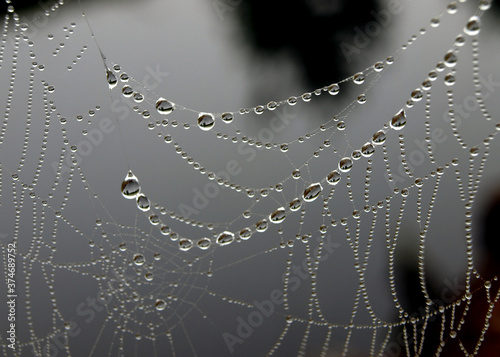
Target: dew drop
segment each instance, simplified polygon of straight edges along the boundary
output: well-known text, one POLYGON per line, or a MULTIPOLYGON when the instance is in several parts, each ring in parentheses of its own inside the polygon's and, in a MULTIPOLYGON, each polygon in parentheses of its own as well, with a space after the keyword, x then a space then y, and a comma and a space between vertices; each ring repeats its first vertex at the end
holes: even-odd
POLYGON ((106 76, 108 84, 110 89, 113 89, 117 84, 117 80, 116 76, 111 70, 107 69, 106 72, 106 76))
POLYGON ((283 152, 287 152, 289 148, 287 144, 283 144, 280 146, 280 150, 283 152))
POLYGON ((371 142, 370 144, 369 142, 362 146, 361 151, 362 155, 366 157, 370 157, 374 154, 375 150, 375 149, 371 142))
POLYGON ((307 102, 311 101, 312 97, 311 93, 303 93, 301 97, 304 102, 307 102))
POLYGON ((283 222, 286 217, 286 212, 284 208, 282 207, 280 208, 279 208, 271 214, 270 213, 269 219, 272 223, 277 224, 283 222))
POLYGON ((292 178, 297 179, 299 179, 301 176, 301 174, 299 170, 294 170, 292 173, 292 178))
POLYGON ((140 266, 144 265, 145 261, 145 260, 144 256, 140 254, 135 254, 133 258, 133 261, 136 266, 140 266))
POLYGON ((385 142, 386 138, 386 135, 384 131, 383 130, 379 130, 373 135, 372 139, 372 143, 375 145, 381 145, 385 142))
POLYGON ((337 170, 333 170, 327 177, 327 182, 331 185, 337 185, 340 180, 341 180, 341 176, 339 172, 337 170))
POLYGON ((438 18, 433 18, 430 23, 431 27, 438 27, 440 23, 440 19, 438 18))
POLYGON ((274 101, 272 101, 267 104, 267 108, 270 110, 275 110, 277 107, 277 103, 274 101))
POLYGON ((455 67, 458 59, 455 53, 456 52, 450 51, 445 55, 444 60, 445 65, 450 68, 453 67, 455 67))
POLYGON ((479 3, 479 9, 483 11, 489 10, 491 6, 491 0, 481 0, 479 3))
POLYGON ((302 204, 300 200, 297 198, 295 198, 289 203, 289 207, 291 211, 296 211, 300 208, 302 204))
POLYGON ((450 3, 447 7, 447 12, 450 14, 455 14, 457 12, 458 8, 457 4, 454 2, 450 3))
POLYGON ((481 25, 481 21, 479 17, 474 15, 469 20, 464 28, 464 33, 470 36, 475 36, 479 34, 481 25))
POLYGON ((313 201, 319 196, 322 191, 322 187, 320 183, 313 183, 305 189, 303 193, 303 197, 304 201, 308 202, 312 202, 313 201))
POLYGON ((214 122, 214 117, 212 114, 208 113, 200 113, 198 119, 198 125, 201 130, 206 131, 207 131, 213 128, 215 121, 214 122))
POLYGON ((365 79, 365 75, 361 72, 357 73, 353 76, 353 82, 358 85, 364 83, 365 79))
POLYGON ((462 35, 458 35, 455 40, 455 45, 460 47, 464 45, 465 43, 465 37, 462 35))
POLYGON ((122 88, 122 92, 123 96, 127 97, 131 97, 133 93, 133 89, 129 86, 125 86, 122 88))
POLYGON ((205 237, 206 238, 201 238, 197 243, 198 248, 205 250, 209 248, 211 244, 211 240, 210 239, 205 237))
POLYGON ((338 164, 338 167, 341 172, 347 172, 351 170, 353 164, 351 159, 347 157, 345 157, 340 160, 338 164))
POLYGON ((132 172, 133 171, 129 171, 125 179, 122 183, 121 187, 121 191, 123 196, 128 199, 135 199, 140 192, 140 187, 139 182, 137 178, 132 172))
POLYGON ((190 239, 182 238, 184 239, 180 239, 178 243, 179 243, 179 249, 182 251, 186 251, 190 250, 193 246, 193 244, 191 240, 190 239))
POLYGON ((357 101, 359 104, 363 104, 366 103, 366 99, 367 100, 365 95, 363 94, 362 94, 357 97, 357 101))
POLYGON ((288 104, 292 106, 296 104, 297 102, 297 98, 294 96, 292 96, 287 99, 288 104))
POLYGON ((163 225, 160 227, 160 231, 162 235, 168 235, 171 231, 170 227, 165 225, 163 225))
POLYGON ((140 93, 139 92, 135 92, 133 95, 133 100, 138 103, 142 102, 144 100, 144 96, 140 93))
POLYGON ((157 300, 156 299, 155 307, 157 311, 162 311, 167 307, 167 303, 163 300, 159 300, 161 299, 157 300))
POLYGON ((406 114, 404 109, 401 109, 392 119, 390 124, 391 126, 394 130, 399 130, 403 129, 406 123, 406 114))
POLYGON ((227 245, 233 242, 234 240, 234 235, 232 232, 224 231, 218 236, 216 241, 218 245, 223 246, 227 245))
POLYGON ((455 84, 456 80, 455 76, 451 74, 449 74, 445 76, 444 80, 446 85, 449 86, 453 86, 455 84))
POLYGON ((333 95, 337 95, 339 92, 340 88, 338 84, 333 84, 329 86, 328 89, 329 94, 333 95))
POLYGON ((360 159, 362 155, 360 151, 358 150, 354 150, 351 156, 353 160, 358 160, 360 159))
POLYGON ((382 71, 384 67, 384 63, 380 61, 376 62, 373 66, 374 70, 377 72, 378 72, 382 71))
POLYGON ((239 233, 239 237, 243 240, 247 240, 251 237, 252 233, 252 230, 248 228, 243 228, 239 233))
POLYGON ((149 210, 150 209, 150 205, 149 200, 144 194, 139 194, 137 197, 137 207, 144 212, 149 210))
POLYGON ((160 114, 164 114, 165 115, 170 113, 174 110, 174 106, 173 103, 170 102, 163 98, 159 98, 156 102, 156 109, 160 114))
POLYGON ((421 90, 420 89, 416 89, 411 93, 411 97, 414 102, 417 102, 421 100, 423 96, 423 94, 421 90))

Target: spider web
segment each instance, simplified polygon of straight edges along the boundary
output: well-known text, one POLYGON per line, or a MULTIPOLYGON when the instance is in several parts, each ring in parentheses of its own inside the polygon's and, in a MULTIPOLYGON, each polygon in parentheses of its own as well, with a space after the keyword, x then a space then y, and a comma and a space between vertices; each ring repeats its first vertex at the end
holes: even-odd
MULTIPOLYGON (((430 20, 401 32, 405 44, 389 56, 368 62, 350 77, 309 92, 284 76, 287 95, 278 98, 264 85, 252 94, 257 105, 240 108, 236 104, 247 101, 242 88, 214 82, 201 36, 192 52, 171 35, 159 36, 161 29, 153 31, 156 43, 171 45, 161 55, 141 50, 142 28, 131 13, 152 12, 149 4, 136 5, 132 12, 113 4, 110 13, 124 21, 114 39, 104 39, 106 14, 84 13, 79 4, 59 1, 46 10, 47 26, 25 21, 11 6, 4 20, 1 50, 2 96, 5 100, 3 125, 0 134, 2 249, 14 241, 18 246, 16 285, 17 297, 15 350, 10 348, 4 329, 1 333, 3 356, 186 356, 227 355, 374 356, 480 354, 499 295, 497 277, 483 274, 476 212, 497 175, 497 75, 494 21, 488 14, 489 2, 451 3, 428 16, 423 5, 402 2, 408 18, 417 10, 430 20), (205 72, 168 74, 161 65, 145 66, 147 55, 171 64, 174 49, 185 49, 187 59, 195 57, 205 72), (471 316, 480 318, 480 327, 470 336, 471 316), (419 306, 412 305, 406 286, 414 288, 419 306), (474 312, 474 301, 487 301, 479 313, 474 312), (415 272, 415 280, 404 277, 405 268, 415 272), (128 39, 135 47, 114 42, 117 38, 128 39)), ((167 13, 174 29, 183 21, 167 13)), ((6 304, 1 305, 2 316, 8 316, 6 304)), ((7 260, 2 257, 7 278, 7 260)))

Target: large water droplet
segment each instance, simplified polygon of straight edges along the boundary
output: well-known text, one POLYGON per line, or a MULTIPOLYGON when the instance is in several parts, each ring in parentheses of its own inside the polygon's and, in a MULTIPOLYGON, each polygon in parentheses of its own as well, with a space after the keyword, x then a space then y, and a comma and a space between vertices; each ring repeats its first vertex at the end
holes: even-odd
POLYGON ((300 208, 302 204, 300 200, 301 199, 296 198, 292 200, 289 205, 291 211, 296 211, 300 208))
POLYGON ((214 124, 214 117, 212 114, 208 113, 200 113, 198 119, 198 125, 202 130, 207 131, 213 128, 214 124))
POLYGON ((423 96, 423 94, 421 90, 420 89, 416 89, 411 93, 411 97, 414 102, 417 102, 421 100, 423 96))
POLYGON ((406 123, 406 114, 404 109, 401 109, 392 119, 390 124, 391 126, 394 130, 399 130, 403 129, 406 123))
POLYGON ((373 135, 372 139, 372 143, 375 145, 381 145, 385 142, 386 138, 386 135, 384 131, 383 130, 379 130, 373 135))
POLYGON ((252 233, 252 230, 248 228, 243 228, 239 233, 240 238, 243 240, 247 240, 251 237, 252 233))
POLYGON ((361 72, 357 73, 353 76, 353 82, 356 84, 362 84, 365 80, 365 75, 361 72))
POLYGON ((338 84, 333 84, 329 86, 328 89, 329 94, 333 95, 337 95, 339 92, 340 88, 338 84))
POLYGON ((167 303, 163 300, 157 299, 159 300, 156 300, 155 306, 156 310, 160 311, 164 310, 167 306, 167 303))
POLYGON ((361 151, 362 155, 366 157, 370 157, 374 154, 375 150, 374 146, 370 143, 368 142, 362 146, 361 151))
POLYGON ((211 244, 211 240, 210 239, 205 237, 205 238, 198 240, 197 245, 199 249, 205 250, 209 248, 211 244))
POLYGON ((455 53, 456 52, 450 51, 445 55, 444 60, 444 62, 447 67, 455 67, 458 59, 455 53))
POLYGON ((182 251, 186 251, 190 250, 193 246, 193 242, 189 239, 183 238, 179 240, 179 249, 182 251))
POLYGON ((170 113, 174 110, 174 106, 173 103, 170 102, 163 98, 159 98, 156 103, 156 105, 155 105, 158 112, 165 115, 170 113))
POLYGON ((341 176, 340 173, 336 170, 333 170, 327 177, 327 181, 330 185, 334 185, 339 184, 337 183, 341 180, 341 176))
POLYGON ((256 223, 256 230, 259 232, 265 232, 267 230, 268 226, 268 221, 264 219, 256 223))
POLYGON ((319 196, 322 191, 322 187, 320 183, 313 183, 305 189, 303 193, 303 197, 304 201, 308 202, 312 202, 313 201, 319 196))
POLYGON ((141 266, 145 263, 145 259, 143 255, 139 254, 135 254, 133 258, 133 261, 136 266, 141 266))
POLYGON ((347 172, 351 170, 352 166, 352 161, 350 158, 346 157, 339 161, 338 167, 341 172, 347 172))
POLYGON ((147 211, 150 209, 150 205, 149 200, 144 194, 139 194, 137 197, 137 205, 139 209, 143 211, 147 211))
POLYGON ((117 80, 116 76, 111 70, 107 69, 106 72, 106 76, 108 84, 110 89, 113 89, 117 84, 117 80))
POLYGON ((139 182, 137 178, 132 172, 133 171, 129 171, 125 179, 122 183, 121 187, 121 191, 123 196, 128 199, 135 199, 140 192, 140 186, 139 182))
POLYGON ((279 208, 271 214, 270 214, 269 218, 271 222, 277 224, 283 222, 286 217, 286 212, 284 208, 282 207, 280 208, 279 208))
POLYGON ((224 246, 229 244, 233 242, 234 240, 234 235, 232 232, 224 231, 226 232, 222 232, 217 238, 217 244, 221 245, 219 246, 224 246))
POLYGON ((481 25, 481 21, 479 17, 474 15, 469 20, 464 28, 464 33, 470 36, 475 36, 479 34, 481 25))

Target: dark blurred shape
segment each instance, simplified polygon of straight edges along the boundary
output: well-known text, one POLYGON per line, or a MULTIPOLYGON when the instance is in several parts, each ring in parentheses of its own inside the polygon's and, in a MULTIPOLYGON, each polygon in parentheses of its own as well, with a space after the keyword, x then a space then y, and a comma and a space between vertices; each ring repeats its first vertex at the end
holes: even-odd
MULTIPOLYGON (((363 32, 367 23, 372 22, 377 22, 376 18, 378 13, 378 1, 374 0, 272 0, 241 0, 235 8, 240 18, 249 41, 257 50, 270 54, 286 51, 292 54, 302 67, 309 83, 316 88, 336 81, 349 75, 352 71, 349 65, 354 59, 346 55, 346 51, 353 50, 359 55, 362 50, 353 43, 357 28, 363 32), (343 42, 352 47, 341 47, 343 42)), ((365 34, 371 43, 372 38, 365 34)))

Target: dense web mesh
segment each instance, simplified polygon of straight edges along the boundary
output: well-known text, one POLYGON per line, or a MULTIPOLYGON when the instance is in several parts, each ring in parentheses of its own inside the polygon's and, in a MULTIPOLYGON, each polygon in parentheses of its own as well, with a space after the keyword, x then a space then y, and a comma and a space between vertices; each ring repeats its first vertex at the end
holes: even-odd
MULTIPOLYGON (((175 7, 155 13, 154 4, 110 5, 112 10, 89 11, 76 2, 54 2, 40 14, 19 14, 8 0, 0 47, 3 120, 0 136, 0 240, 4 278, 1 300, 15 301, 15 334, 10 333, 11 304, 0 305, 2 354, 6 356, 426 356, 495 356, 498 337, 498 253, 494 242, 496 217, 493 209, 485 229, 480 215, 496 189, 499 175, 498 146, 498 31, 489 1, 419 4, 401 0, 403 31, 383 34, 389 44, 382 59, 374 58, 373 49, 365 48, 359 70, 349 77, 308 92, 285 74, 277 83, 288 95, 282 96, 268 82, 253 89, 251 101, 244 94, 246 79, 231 68, 225 46, 216 58, 204 47, 202 33, 194 49, 156 28, 149 35, 156 51, 144 51, 142 12, 157 16, 166 16, 171 30, 183 22, 175 7), (233 83, 215 82, 210 60, 225 67, 233 83), (188 71, 176 74, 174 65, 187 61, 188 71), (402 35, 406 39, 402 46, 394 44, 402 35)), ((201 13, 209 8, 216 18, 238 4, 187 2, 201 13)), ((195 32, 207 25, 194 14, 195 32)))

